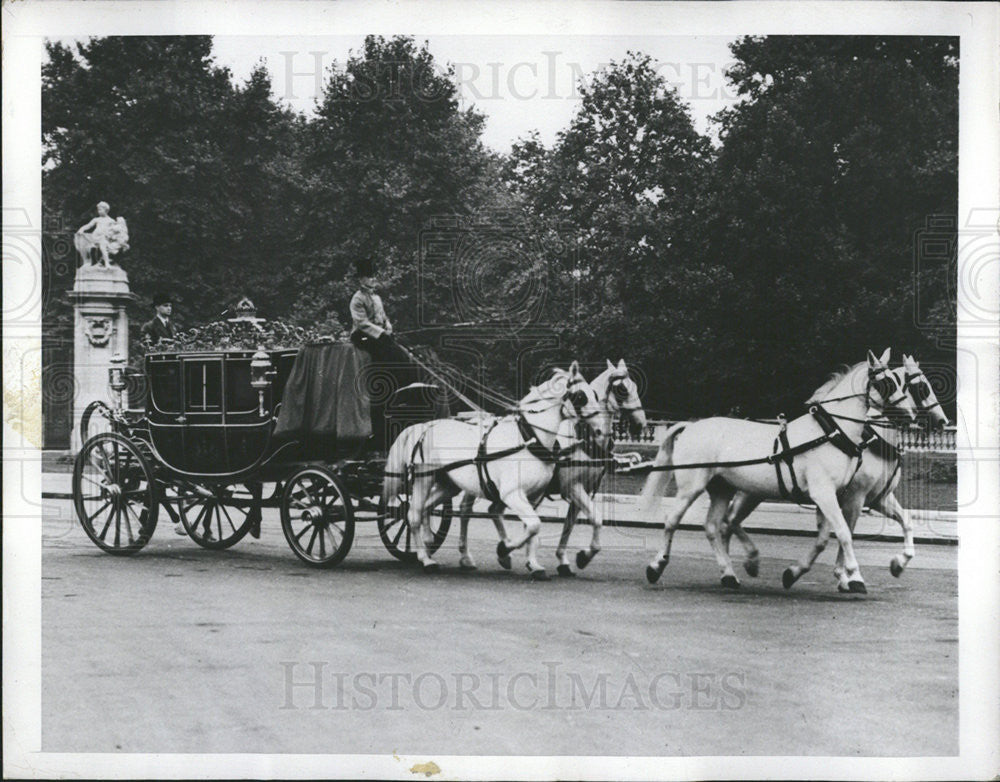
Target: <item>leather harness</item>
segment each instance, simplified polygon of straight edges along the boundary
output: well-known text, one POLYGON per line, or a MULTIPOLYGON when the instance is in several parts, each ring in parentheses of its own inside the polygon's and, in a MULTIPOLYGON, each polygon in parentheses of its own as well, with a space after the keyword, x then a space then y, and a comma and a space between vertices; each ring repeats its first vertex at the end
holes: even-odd
POLYGON ((795 447, 790 446, 787 436, 787 423, 781 415, 781 427, 775 442, 770 460, 774 464, 780 493, 783 498, 799 503, 805 502, 809 497, 799 487, 794 468, 794 456, 828 442, 836 447, 851 459, 858 459, 851 479, 861 467, 863 453, 868 443, 864 438, 860 444, 853 442, 828 411, 819 404, 814 404, 809 410, 823 431, 823 436, 795 447), (790 477, 790 489, 786 484, 782 474, 781 465, 784 461, 790 477))
POLYGON ((433 467, 426 472, 417 473, 416 468, 416 458, 423 455, 423 440, 428 430, 422 433, 413 447, 407 473, 407 493, 411 491, 413 478, 434 474, 438 479, 452 484, 448 472, 462 467, 472 465, 476 467, 483 496, 493 504, 502 503, 497 486, 489 474, 488 463, 514 454, 524 449, 540 460, 547 463, 558 463, 560 456, 560 447, 557 440, 552 450, 547 449, 538 439, 531 424, 519 413, 515 419, 522 442, 518 445, 491 453, 487 452, 487 443, 489 435, 502 419, 495 419, 481 437, 476 456, 470 459, 464 459, 433 467))
POLYGON ((889 492, 897 475, 901 469, 904 450, 901 446, 894 445, 881 436, 872 426, 866 424, 863 434, 863 441, 866 447, 875 455, 887 462, 894 462, 893 471, 878 494, 868 503, 869 507, 878 505, 889 492))

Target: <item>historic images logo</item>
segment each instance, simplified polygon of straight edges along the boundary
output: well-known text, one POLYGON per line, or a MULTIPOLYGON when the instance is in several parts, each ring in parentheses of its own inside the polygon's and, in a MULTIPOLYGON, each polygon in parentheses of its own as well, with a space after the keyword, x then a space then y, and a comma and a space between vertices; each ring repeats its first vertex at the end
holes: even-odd
POLYGON ((534 711, 676 711, 680 710, 733 711, 744 708, 749 696, 745 671, 658 671, 652 674, 628 672, 624 675, 605 671, 583 673, 564 670, 559 662, 543 662, 543 670, 434 672, 382 671, 332 671, 326 661, 281 661, 282 696, 279 709, 283 710, 432 711, 534 711))
POLYGON ((490 211, 470 217, 446 216, 432 218, 421 231, 419 242, 419 317, 421 327, 454 326, 477 328, 494 333, 513 334, 532 327, 549 327, 572 317, 576 297, 574 272, 576 255, 573 245, 555 231, 530 224, 519 214, 503 211, 490 211))

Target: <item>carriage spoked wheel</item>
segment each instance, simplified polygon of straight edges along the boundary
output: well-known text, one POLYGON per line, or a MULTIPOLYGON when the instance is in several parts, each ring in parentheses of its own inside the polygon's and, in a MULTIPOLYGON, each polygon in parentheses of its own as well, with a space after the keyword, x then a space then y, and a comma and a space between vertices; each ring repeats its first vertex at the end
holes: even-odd
POLYGON ((166 506, 176 505, 176 513, 189 537, 200 546, 212 550, 227 549, 243 539, 261 519, 261 484, 211 485, 180 481, 165 489, 165 496, 170 499, 166 506))
POLYGON ((107 432, 95 435, 84 444, 75 461, 72 482, 75 510, 85 532, 98 547, 112 554, 132 554, 143 548, 151 537, 156 526, 159 504, 157 488, 150 465, 135 443, 118 434, 107 432))
POLYGON ((308 565, 319 567, 331 567, 341 562, 350 550, 354 536, 354 518, 351 500, 340 479, 329 469, 319 466, 309 466, 296 471, 286 482, 280 506, 282 529, 290 547, 297 557, 308 565))
MULTIPOLYGON (((405 562, 416 562, 415 540, 407 516, 409 507, 408 496, 399 494, 389 499, 388 504, 383 497, 379 502, 378 525, 379 535, 388 551, 396 558, 405 562)), ((428 555, 432 555, 440 548, 447 536, 452 517, 452 503, 450 498, 430 510, 427 520, 430 534, 425 534, 425 542, 428 555)))

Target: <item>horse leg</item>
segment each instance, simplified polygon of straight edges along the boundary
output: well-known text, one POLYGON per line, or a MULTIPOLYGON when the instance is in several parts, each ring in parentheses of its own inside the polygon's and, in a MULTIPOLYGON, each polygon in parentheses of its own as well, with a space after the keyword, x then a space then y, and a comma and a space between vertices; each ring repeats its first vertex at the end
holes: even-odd
POLYGON ((570 496, 566 517, 564 521, 559 543, 556 552, 556 556, 559 563, 557 567, 557 572, 560 576, 567 577, 573 577, 575 574, 566 555, 566 551, 572 530, 575 525, 579 512, 579 510, 572 498, 570 496))
POLYGON ((505 570, 510 570, 512 566, 512 562, 509 553, 511 548, 510 543, 503 521, 503 515, 504 507, 503 503, 492 503, 489 508, 489 513, 499 539, 501 545, 498 545, 498 562, 505 570))
POLYGON ((903 554, 894 556, 890 563, 890 570, 893 576, 898 578, 915 554, 913 535, 913 528, 908 511, 902 508, 892 492, 888 492, 878 502, 876 508, 890 518, 896 520, 902 528, 903 540, 903 554))
POLYGON ((825 548, 829 540, 830 526, 826 516, 817 508, 816 514, 817 526, 817 537, 809 554, 795 565, 788 567, 783 573, 782 580, 784 588, 788 589, 806 572, 811 569, 812 565, 825 548))
MULTIPOLYGON (((864 496, 856 496, 850 498, 841 507, 850 532, 852 536, 863 506, 864 496)), ((843 547, 838 546, 838 551, 834 574, 838 582, 838 592, 850 592, 848 579, 844 565, 844 552, 843 547)))
POLYGON ((722 530, 722 538, 726 552, 729 553, 729 545, 732 535, 736 535, 748 556, 744 561, 743 566, 748 575, 755 578, 759 573, 759 551, 750 537, 742 527, 742 523, 760 504, 761 498, 740 491, 736 496, 729 507, 722 530))
POLYGON ((460 517, 460 537, 459 542, 460 564, 460 569, 465 570, 473 570, 477 569, 476 565, 474 560, 468 551, 468 528, 471 512, 472 514, 475 496, 468 492, 464 492, 462 498, 459 511, 460 517))
POLYGON ((589 550, 579 550, 576 558, 577 567, 581 569, 585 568, 601 549, 600 540, 600 534, 603 524, 602 514, 599 505, 587 491, 583 483, 578 483, 573 487, 574 505, 584 511, 591 520, 592 530, 592 536, 589 550))
POLYGON ((710 497, 710 505, 705 522, 705 529, 706 535, 713 549, 722 572, 721 580, 724 587, 736 590, 741 585, 733 570, 731 561, 720 537, 719 528, 725 517, 730 501, 735 493, 733 488, 727 484, 718 481, 710 484, 708 490, 710 497))
POLYGON ((522 539, 510 546, 508 550, 516 550, 527 544, 527 567, 533 579, 538 580, 549 580, 544 569, 537 560, 538 536, 541 526, 541 521, 532 505, 521 491, 517 490, 503 498, 504 504, 524 522, 525 530, 522 539))
MULTIPOLYGON (((678 488, 677 505, 674 511, 668 515, 664 522, 664 547, 653 559, 646 569, 646 576, 649 583, 656 583, 662 574, 669 561, 669 556, 672 539, 675 530, 687 510, 704 490, 708 482, 708 477, 706 473, 702 473, 697 479, 691 481, 690 487, 681 492, 679 484, 678 488)), ((678 484, 682 483, 679 479, 678 484)))
POLYGON ((449 491, 437 483, 433 483, 426 479, 414 481, 411 493, 410 504, 408 511, 408 520, 414 539, 417 558, 426 573, 436 572, 440 567, 427 552, 424 537, 423 523, 427 509, 433 507, 449 496, 449 491))
MULTIPOLYGON (((822 527, 813 556, 805 563, 800 563, 801 570, 796 574, 795 568, 788 568, 783 575, 783 582, 787 589, 804 572, 809 569, 821 550, 819 538, 828 537, 830 530, 836 536, 844 554, 844 566, 846 570, 847 584, 849 591, 859 593, 867 592, 854 551, 851 533, 837 499, 836 492, 831 485, 822 484, 809 492, 826 522, 822 527)), ((822 539, 822 547, 826 546, 826 540, 822 539)))

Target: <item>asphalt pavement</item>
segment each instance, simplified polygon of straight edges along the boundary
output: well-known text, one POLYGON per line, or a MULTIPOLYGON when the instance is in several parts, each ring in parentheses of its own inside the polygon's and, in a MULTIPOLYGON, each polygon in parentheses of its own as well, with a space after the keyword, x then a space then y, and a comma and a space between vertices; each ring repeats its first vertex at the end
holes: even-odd
MULTIPOLYGON (((113 557, 95 549, 74 520, 70 501, 49 499, 42 508, 42 742, 45 752, 203 752, 626 755, 948 755, 958 751, 957 546, 925 545, 899 580, 887 571, 898 542, 859 541, 858 555, 870 592, 863 596, 838 594, 832 575, 834 544, 789 592, 781 587, 781 571, 810 545, 807 539, 775 533, 757 540, 763 556, 760 575, 735 592, 720 587, 716 563, 702 532, 679 531, 669 566, 657 586, 647 585, 642 570, 662 539, 658 530, 609 526, 603 533, 604 551, 574 579, 554 578, 557 525, 543 525, 541 546, 553 581, 530 582, 520 553, 509 573, 496 564, 492 524, 473 521, 471 548, 480 570, 459 571, 455 526, 438 557, 444 569, 431 577, 391 558, 380 544, 373 523, 361 524, 348 560, 330 572, 307 569, 287 549, 275 510, 266 510, 261 540, 246 539, 229 551, 211 553, 174 534, 165 514, 148 548, 133 557, 113 557)), ((589 541, 589 527, 574 531, 574 550, 589 541)), ((808 530, 814 515, 799 510, 794 523, 808 530)))

